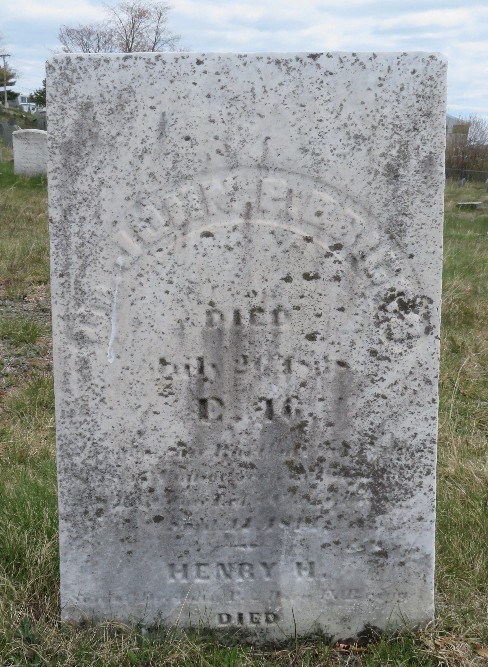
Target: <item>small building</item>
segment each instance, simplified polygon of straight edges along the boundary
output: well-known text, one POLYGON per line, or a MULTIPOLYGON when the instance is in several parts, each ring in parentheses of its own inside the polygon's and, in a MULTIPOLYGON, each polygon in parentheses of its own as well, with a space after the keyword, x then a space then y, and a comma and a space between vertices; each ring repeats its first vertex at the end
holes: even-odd
POLYGON ((20 93, 17 97, 15 101, 10 101, 10 106, 17 107, 21 109, 27 113, 33 113, 37 110, 37 106, 35 102, 30 101, 30 96, 25 93, 20 93))

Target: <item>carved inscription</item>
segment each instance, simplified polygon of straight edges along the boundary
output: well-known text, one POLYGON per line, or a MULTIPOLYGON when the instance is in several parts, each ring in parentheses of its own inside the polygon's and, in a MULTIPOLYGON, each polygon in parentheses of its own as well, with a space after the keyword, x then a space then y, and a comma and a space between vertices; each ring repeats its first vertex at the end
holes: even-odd
POLYGON ((271 325, 280 327, 285 325, 290 316, 289 312, 284 307, 280 306, 268 311, 260 306, 255 306, 246 311, 235 309, 230 313, 226 313, 216 308, 206 309, 206 326, 212 328, 225 326, 230 324, 237 327, 248 325, 254 326, 271 325))
POLYGON ((316 570, 315 566, 315 562, 311 561, 306 562, 296 562, 296 569, 297 575, 299 579, 307 578, 311 579, 315 578, 315 574, 316 570))
POLYGON ((198 399, 198 415, 200 420, 209 421, 222 421, 224 404, 221 398, 215 397, 211 397, 209 398, 202 398, 198 399))
POLYGON ((229 372, 233 374, 243 374, 253 372, 261 373, 270 372, 274 375, 287 376, 293 373, 300 378, 311 376, 320 377, 330 371, 331 362, 327 356, 316 358, 309 356, 305 359, 297 359, 292 356, 286 356, 278 353, 264 352, 262 354, 254 356, 247 354, 236 355, 226 362, 219 360, 208 360, 204 357, 200 356, 181 361, 168 360, 164 355, 159 358, 159 363, 163 377, 167 380, 177 376, 181 380, 202 377, 208 380, 215 380, 223 376, 224 372, 229 372))
MULTIPOLYGON (((263 580, 268 581, 274 579, 277 574, 278 562, 261 561, 257 563, 243 561, 241 562, 220 562, 172 563, 168 564, 168 582, 195 582, 228 581, 238 582, 263 580)), ((295 573, 298 580, 314 579, 318 576, 325 576, 325 574, 318 575, 315 561, 295 561, 295 573)))
MULTIPOLYGON (((186 237, 194 233, 205 239, 214 237, 212 230, 222 224, 222 220, 242 221, 274 227, 278 226, 276 219, 287 221, 279 224, 280 228, 300 236, 307 241, 328 247, 340 241, 341 247, 357 245, 359 236, 363 230, 364 213, 359 204, 340 191, 302 176, 299 187, 288 182, 289 176, 261 178, 259 173, 241 169, 223 178, 203 175, 197 180, 166 197, 155 206, 142 200, 134 205, 138 214, 128 219, 126 207, 120 211, 119 219, 125 221, 118 230, 115 239, 120 249, 127 258, 127 265, 134 263, 155 244, 161 242, 174 243, 176 239, 170 230, 186 230, 188 220, 192 220, 192 229, 186 231, 186 237), (327 219, 327 239, 323 239, 324 225, 319 223, 321 219, 327 219), (247 203, 255 200, 255 206, 249 207, 247 203), (235 198, 236 189, 242 194, 235 198), (341 211, 340 220, 337 215, 339 207, 341 211), (283 206, 277 208, 277 201, 283 206), (256 203, 256 193, 260 194, 256 203)), ((109 201, 112 194, 107 192, 104 197, 109 201)), ((118 202, 111 202, 114 209, 118 202)))
POLYGON ((207 562, 189 563, 170 563, 168 566, 168 580, 171 582, 191 582, 226 581, 234 581, 238 582, 260 580, 271 580, 275 574, 276 562, 270 562, 262 561, 258 563, 244 562, 223 562, 211 563, 207 562))
MULTIPOLYGON (((303 380, 303 387, 309 377, 320 377, 330 373, 332 363, 326 354, 314 357, 308 353, 305 360, 264 347, 258 354, 245 350, 226 352, 219 348, 219 354, 201 355, 177 359, 160 356, 159 363, 161 378, 160 396, 168 397, 175 394, 174 382, 192 381, 190 392, 194 406, 193 414, 199 421, 208 423, 242 419, 242 415, 228 412, 222 389, 226 379, 252 374, 262 378, 269 378, 270 385, 281 379, 281 388, 288 388, 289 394, 282 391, 270 396, 265 388, 263 394, 255 396, 249 405, 251 410, 259 414, 267 421, 301 418, 302 414, 297 387, 289 385, 291 379, 297 384, 303 380)), ((236 309, 226 311, 211 301, 203 314, 202 329, 208 331, 224 329, 228 330, 244 328, 249 331, 255 327, 283 327, 291 319, 290 311, 280 305, 269 308, 254 305, 246 310, 236 309)), ((252 297, 259 297, 258 293, 253 290, 252 297)))
MULTIPOLYGON (((223 583, 228 582, 241 583, 263 581, 277 581, 279 563, 262 561, 257 563, 247 562, 222 562, 172 563, 168 565, 167 573, 169 582, 175 584, 188 584, 211 585, 215 582, 223 583)), ((218 625, 264 625, 276 622, 280 619, 275 612, 267 611, 258 612, 254 611, 227 611, 218 613, 218 625)), ((330 573, 320 568, 320 564, 313 561, 296 561, 294 564, 295 580, 303 585, 310 584, 314 586, 317 579, 326 580, 330 578, 330 573)), ((355 600, 363 597, 363 592, 355 588, 342 587, 341 589, 323 589, 323 599, 330 601, 340 601, 355 600)))
POLYGON ((235 612, 231 613, 227 612, 222 612, 218 614, 218 624, 222 626, 239 625, 241 626, 246 625, 268 625, 279 621, 279 615, 273 612, 259 612, 254 611, 250 612, 235 612))
MULTIPOLYGON (((263 397, 257 397, 255 401, 255 411, 263 414, 266 420, 271 421, 279 416, 290 419, 302 417, 302 410, 297 404, 298 396, 294 395, 280 400, 263 397)), ((222 421, 224 417, 224 413, 225 405, 222 399, 218 397, 212 397, 197 399, 198 403, 196 411, 200 420, 211 422, 214 421, 222 421)))

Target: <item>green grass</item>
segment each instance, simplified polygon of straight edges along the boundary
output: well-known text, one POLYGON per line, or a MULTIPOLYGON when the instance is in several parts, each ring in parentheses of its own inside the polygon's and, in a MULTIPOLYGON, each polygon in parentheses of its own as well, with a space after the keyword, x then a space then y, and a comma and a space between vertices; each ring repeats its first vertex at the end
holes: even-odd
POLYGON ((488 202, 483 186, 471 186, 461 189, 450 183, 446 191, 446 214, 441 377, 440 386, 440 407, 437 534, 437 550, 438 609, 445 626, 464 635, 477 637, 478 643, 488 644, 488 439, 488 215, 483 210, 459 213, 454 204, 459 201, 480 200, 488 202))
POLYGON ((0 371, 0 666, 61 665, 68 667, 194 666, 203 667, 327 666, 332 665, 418 667, 474 667, 488 664, 481 654, 488 646, 488 302, 488 215, 482 211, 458 211, 456 201, 481 200, 488 202, 483 186, 467 185, 463 190, 450 183, 446 191, 445 251, 439 441, 437 551, 437 616, 435 626, 416 632, 404 632, 384 636, 365 646, 330 647, 322 638, 297 640, 275 649, 240 645, 230 637, 225 644, 210 632, 196 628, 183 634, 161 629, 148 632, 112 622, 74 627, 60 622, 55 469, 53 392, 49 353, 47 225, 45 179, 15 178, 9 165, 3 165, 0 180, 0 349, 3 361, 0 371))
POLYGON ((25 317, 18 315, 3 317, 0 321, 0 338, 8 342, 15 347, 19 347, 29 343, 33 344, 41 337, 46 334, 46 326, 43 326, 40 322, 33 318, 25 317))
MULTIPOLYGON (((16 124, 22 129, 36 129, 38 125, 37 118, 33 115, 25 112, 19 108, 11 107, 9 109, 5 109, 1 103, 0 108, 0 122, 7 122, 13 118, 14 118, 16 124)), ((0 138, 0 147, 3 143, 0 138)))
POLYGON ((13 175, 13 163, 2 163, 0 167, 0 210, 1 214, 0 235, 0 298, 3 293, 10 298, 21 299, 25 297, 27 288, 33 284, 40 283, 47 284, 49 280, 49 261, 48 226, 46 213, 47 197, 45 176, 21 177, 13 175))

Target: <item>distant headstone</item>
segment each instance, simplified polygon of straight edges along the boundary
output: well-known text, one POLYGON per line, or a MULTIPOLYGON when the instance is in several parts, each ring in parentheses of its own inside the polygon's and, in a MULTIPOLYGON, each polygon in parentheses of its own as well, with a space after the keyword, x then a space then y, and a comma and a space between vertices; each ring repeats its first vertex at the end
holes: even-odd
POLYGON ((0 138, 2 139, 4 147, 12 148, 13 146, 12 134, 17 128, 16 124, 14 119, 9 119, 9 121, 0 123, 0 138))
POLYGON ((456 203, 456 207, 459 209, 465 209, 472 210, 479 209, 483 207, 483 202, 481 201, 473 201, 471 202, 460 202, 456 203))
POLYGON ((45 174, 47 170, 47 132, 35 129, 30 129, 26 130, 18 130, 13 132, 14 173, 20 175, 28 175, 45 174))
POLYGON ((42 110, 38 109, 33 115, 35 119, 36 123, 36 128, 42 130, 47 130, 47 118, 46 111, 47 110, 43 109, 42 110))
POLYGON ((151 623, 206 625, 274 639, 320 630, 334 637, 352 637, 368 625, 384 628, 429 622, 433 613, 435 453, 436 446, 446 67, 439 55, 420 53, 157 54, 55 56, 48 65, 50 156, 49 172, 61 558, 61 606, 64 619, 113 618, 151 623))

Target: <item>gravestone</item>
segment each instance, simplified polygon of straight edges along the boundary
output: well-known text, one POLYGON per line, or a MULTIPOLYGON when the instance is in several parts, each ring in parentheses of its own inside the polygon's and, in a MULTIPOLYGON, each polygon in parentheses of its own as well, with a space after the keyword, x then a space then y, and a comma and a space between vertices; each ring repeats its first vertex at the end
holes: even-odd
POLYGON ((35 113, 33 115, 35 119, 36 123, 36 128, 42 130, 47 130, 47 116, 46 109, 37 109, 35 113))
POLYGON ((16 122, 15 118, 11 118, 6 122, 0 122, 0 138, 2 139, 4 147, 13 148, 13 132, 20 129, 16 122))
POLYGON ((14 173, 20 175, 28 175, 45 174, 47 171, 47 132, 42 130, 32 129, 26 130, 18 130, 13 132, 14 173))
POLYGON ((160 54, 54 56, 48 64, 50 165, 49 170, 60 528, 62 612, 64 619, 107 618, 182 626, 200 624, 278 640, 319 630, 337 638, 355 636, 367 625, 383 628, 429 622, 433 614, 435 462, 445 124, 445 63, 439 55, 422 53, 160 54))

